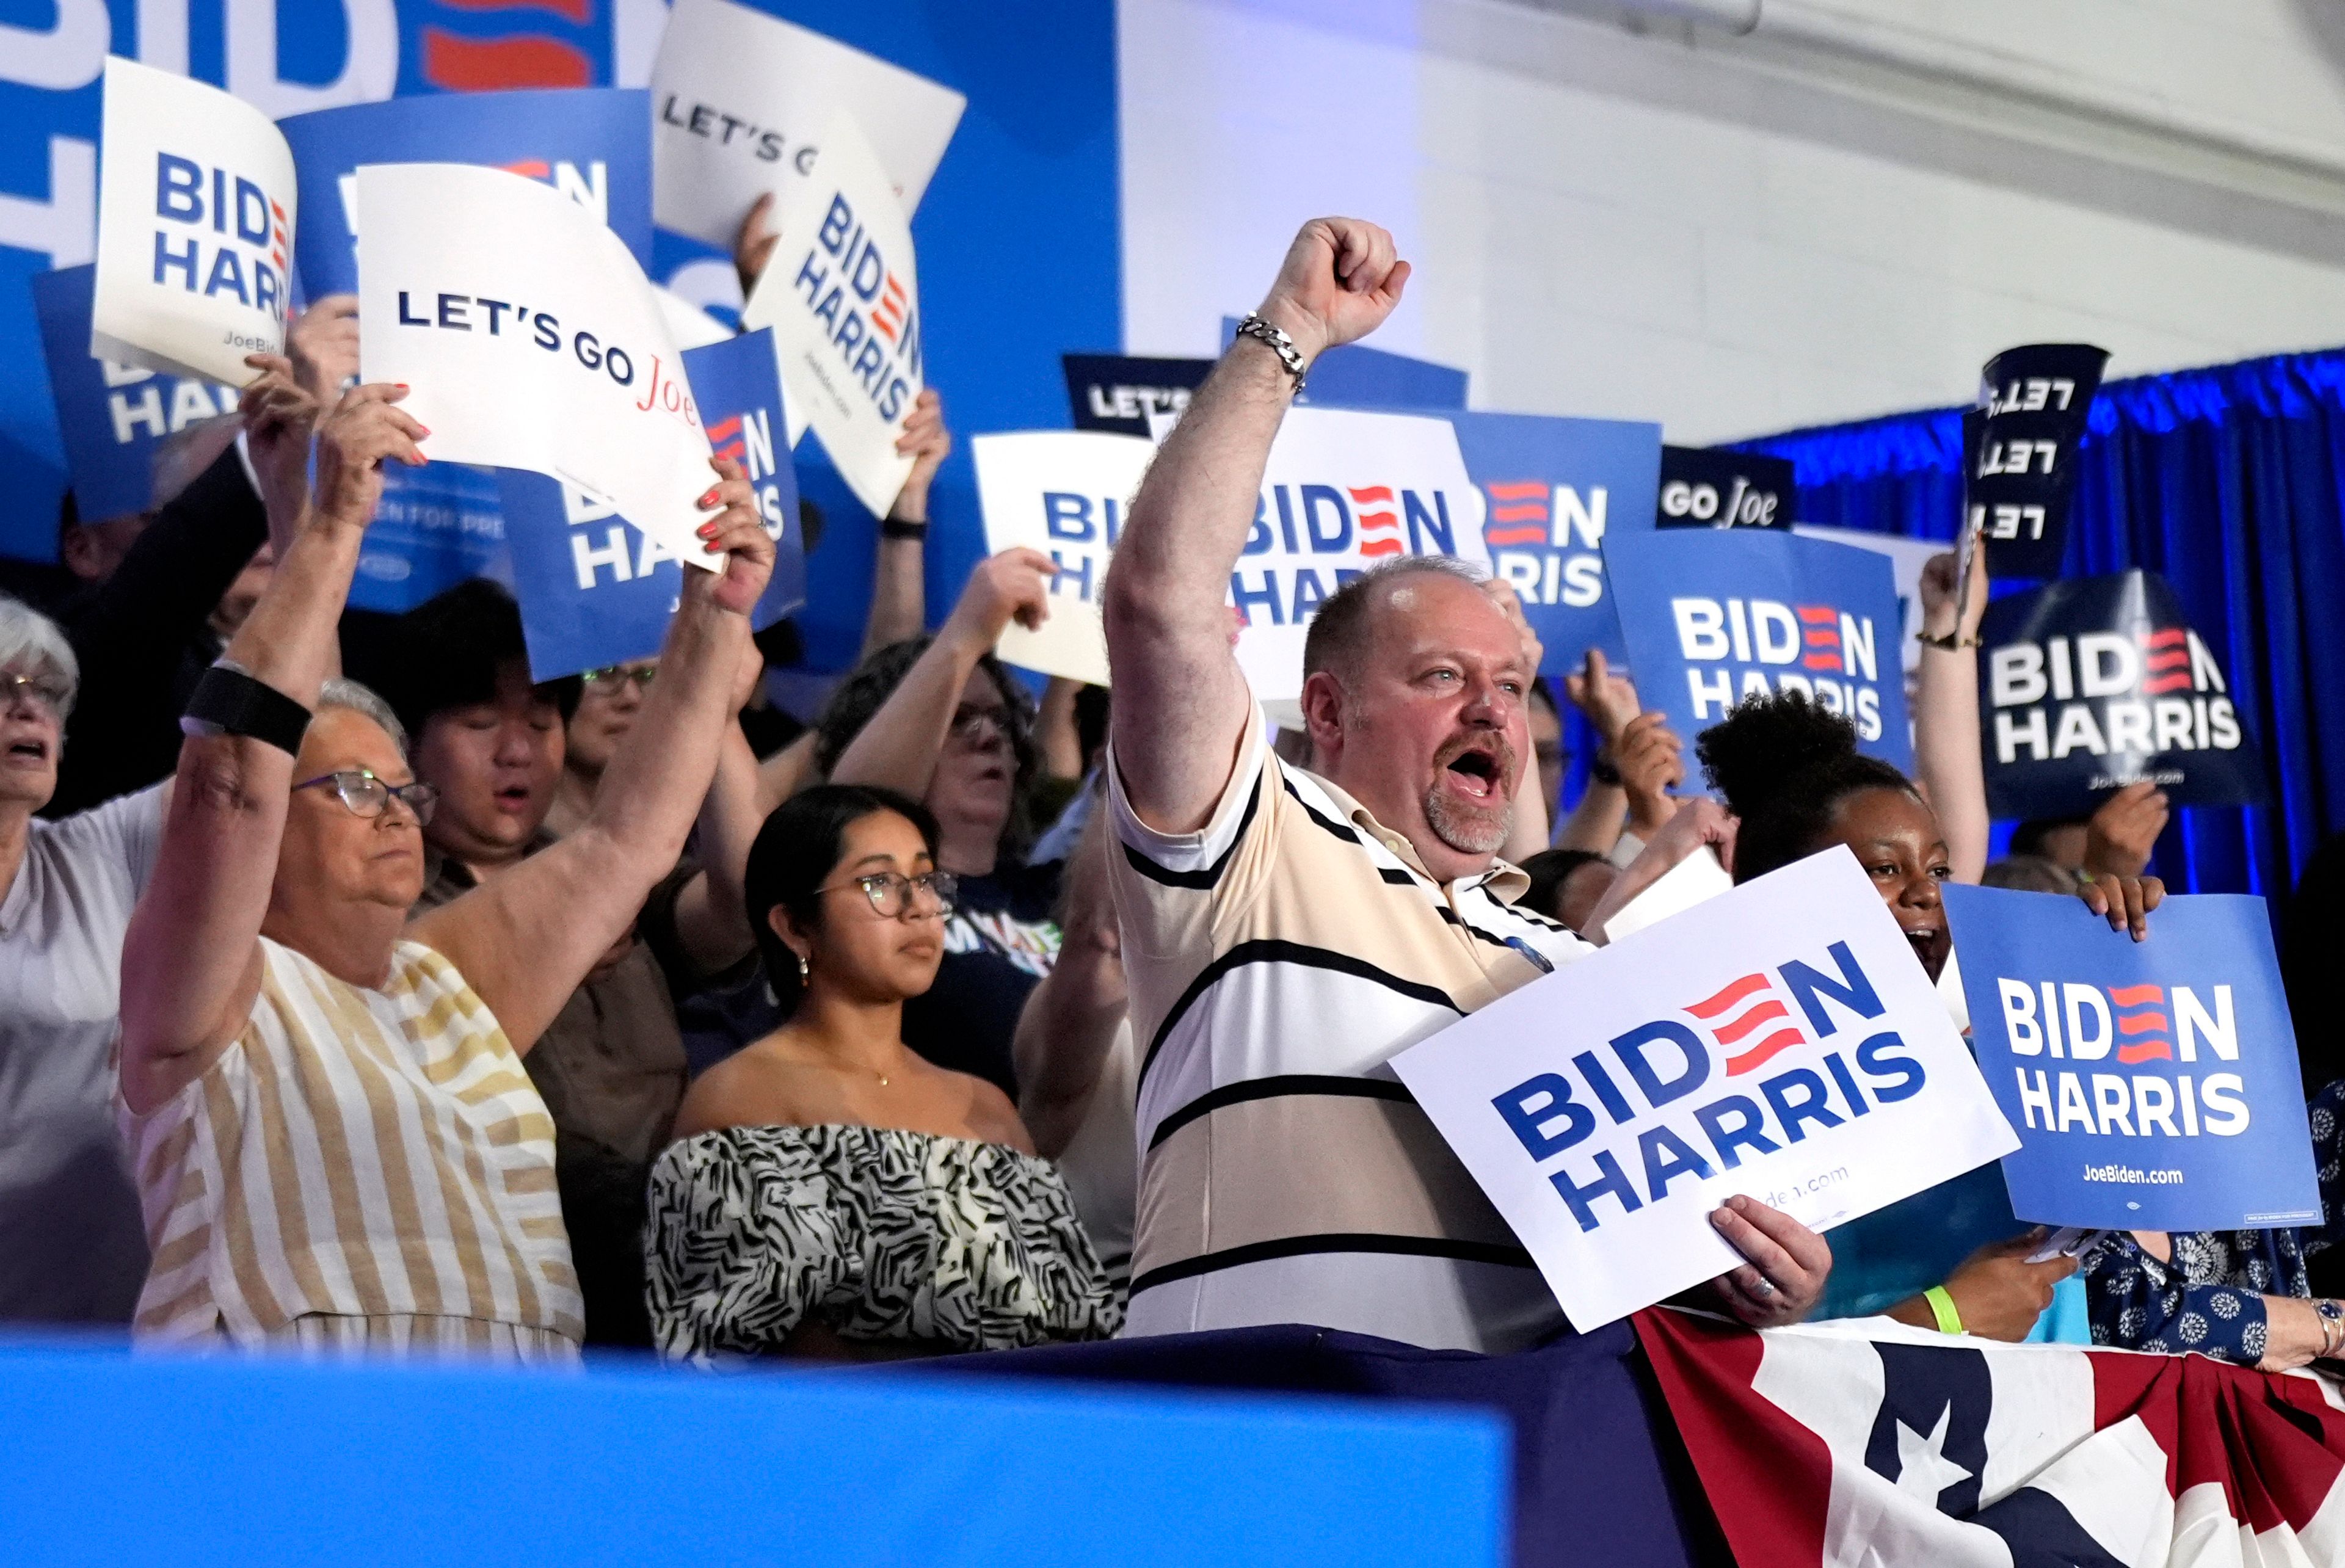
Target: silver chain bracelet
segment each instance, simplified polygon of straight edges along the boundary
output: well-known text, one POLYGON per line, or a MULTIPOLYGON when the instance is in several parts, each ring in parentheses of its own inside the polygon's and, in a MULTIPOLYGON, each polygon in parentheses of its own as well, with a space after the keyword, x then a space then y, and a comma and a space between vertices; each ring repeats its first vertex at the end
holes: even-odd
POLYGON ((1294 393, 1299 397, 1305 384, 1306 364, 1290 337, 1282 329, 1254 313, 1250 313, 1238 324, 1237 336, 1253 338, 1264 343, 1274 352, 1293 379, 1294 393))

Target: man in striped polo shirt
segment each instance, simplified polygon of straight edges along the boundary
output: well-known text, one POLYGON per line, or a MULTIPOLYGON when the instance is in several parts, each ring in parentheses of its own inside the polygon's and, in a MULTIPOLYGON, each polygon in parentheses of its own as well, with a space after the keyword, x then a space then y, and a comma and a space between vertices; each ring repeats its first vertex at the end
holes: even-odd
MULTIPOLYGON (((1284 765, 1264 742, 1262 715, 1228 645, 1226 598, 1282 415, 1311 357, 1374 330, 1396 304, 1408 272, 1384 230, 1352 219, 1320 219, 1301 230, 1267 298, 1190 405, 1132 502, 1105 589, 1104 614, 1115 682, 1111 807, 1122 850, 1111 870, 1142 1061, 1136 1117, 1142 1162, 1128 1331, 1144 1334, 1302 1321, 1436 1347, 1504 1351, 1560 1327, 1558 1306, 1522 1247, 1386 1066, 1392 1055, 1589 948, 1562 926, 1513 905, 1528 879, 1498 858, 1530 752, 1524 700, 1537 666, 1518 621, 1457 562, 1404 557, 1365 575, 1325 602, 1309 633, 1303 705, 1319 774, 1284 765)), ((1738 1197, 1712 1218, 1749 1262, 1706 1288, 1716 1304, 1757 1325, 1796 1320, 1819 1296, 1831 1255, 1821 1237, 1766 1206, 1738 1197)), ((1589 929, 1705 838, 1724 837, 1722 814, 1707 800, 1682 809, 1599 907, 1589 929)))

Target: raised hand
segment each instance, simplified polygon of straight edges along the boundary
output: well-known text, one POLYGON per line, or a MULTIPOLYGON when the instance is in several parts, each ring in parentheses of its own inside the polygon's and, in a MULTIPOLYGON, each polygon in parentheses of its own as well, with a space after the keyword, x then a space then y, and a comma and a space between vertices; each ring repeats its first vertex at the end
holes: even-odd
POLYGON ((697 529, 706 553, 726 556, 721 572, 685 572, 685 597, 703 600, 726 612, 746 615, 762 593, 777 557, 774 542, 766 531, 753 490, 737 462, 728 458, 712 457, 709 461, 720 481, 698 500, 701 509, 723 508, 697 529))
POLYGON ((1586 716, 1604 744, 1617 748, 1622 731, 1641 711, 1632 682, 1609 673, 1607 658, 1599 649, 1589 648, 1586 653, 1582 671, 1566 675, 1564 682, 1567 697, 1586 716))
POLYGON ((1987 604, 1989 582, 1985 563, 1986 542, 1982 539, 1974 545, 1973 578, 1967 607, 1960 626, 1956 624, 1954 599, 1959 583, 1959 557, 1954 551, 1933 555, 1925 563, 1918 584, 1924 613, 1923 635, 1938 639, 1958 632, 1964 639, 1975 639, 1987 604))
POLYGON ((1399 258, 1391 234, 1377 226, 1355 219, 1328 217, 1306 223, 1291 245, 1278 276, 1257 313, 1287 333, 1307 363, 1324 349, 1362 339, 1381 325, 1398 303, 1411 268, 1399 258))
POLYGON ((1629 797, 1631 830, 1647 841, 1673 817, 1680 804, 1667 793, 1683 782, 1685 772, 1680 738, 1668 727, 1665 714, 1657 712, 1642 713, 1629 723, 1613 746, 1613 760, 1629 797))
POLYGON ((354 294, 337 294, 321 298, 299 313, 289 326, 287 352, 296 379, 322 406, 330 406, 360 375, 359 300, 354 294))
POLYGON ((1492 577, 1484 581, 1480 585, 1484 592, 1497 604, 1514 630, 1521 645, 1520 657, 1527 679, 1536 679, 1544 653, 1543 643, 1528 621, 1517 590, 1502 578, 1492 577))
POLYGON ((890 511, 890 516, 901 521, 927 521, 929 495, 934 478, 953 447, 951 431, 945 425, 939 392, 932 387, 922 389, 906 420, 903 432, 896 443, 897 452, 913 458, 913 466, 890 511))
POLYGON ((1030 630, 1040 626, 1048 615, 1048 582, 1057 569, 1049 555, 1030 548, 1012 546, 982 561, 972 573, 939 636, 980 652, 990 652, 1012 620, 1030 630))
POLYGON ((1750 1326, 1762 1328, 1800 1321, 1820 1299, 1833 1261, 1825 1239, 1800 1222, 1754 1199, 1739 1195, 1728 1198, 1711 1215, 1713 1226, 1748 1262, 1711 1282, 1721 1302, 1732 1315, 1750 1326))
POLYGON ((257 353, 246 357, 245 363, 261 373, 240 395, 239 406, 255 474, 271 519, 297 519, 307 495, 309 450, 324 404, 300 383, 295 365, 284 357, 257 353))
POLYGON ((417 444, 431 432, 395 404, 408 396, 405 385, 370 383, 350 389, 319 422, 316 430, 316 475, 312 496, 313 515, 360 529, 371 522, 382 491, 381 464, 392 460, 421 468, 426 460, 417 444))
POLYGON ((2089 819, 2083 866, 2087 875, 2138 877, 2148 863, 2156 843, 2170 818, 2168 797, 2151 781, 2144 780, 2120 789, 2101 804, 2089 819))

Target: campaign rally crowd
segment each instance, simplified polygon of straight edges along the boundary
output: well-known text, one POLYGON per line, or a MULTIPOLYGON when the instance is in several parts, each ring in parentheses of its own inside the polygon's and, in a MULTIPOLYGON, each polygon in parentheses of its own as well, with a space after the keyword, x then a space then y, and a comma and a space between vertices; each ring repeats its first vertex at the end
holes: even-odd
MULTIPOLYGON (((2086 819, 2030 823, 1992 865, 1976 672, 1983 586, 1959 595, 1953 553, 1924 572, 1912 775, 1861 750, 1849 720, 1793 691, 1747 699, 1700 733, 1679 733, 1593 651, 1558 684, 1511 588, 1446 556, 1399 555, 1327 597, 1309 628, 1299 725, 1270 725, 1234 655, 1229 588, 1284 415, 1317 356, 1377 328, 1409 276, 1385 230, 1333 217, 1309 223, 1132 497, 1102 599, 1113 691, 1056 678, 1037 700, 993 652, 1006 628, 1048 616, 1051 558, 1017 548, 984 559, 931 635, 922 587, 930 483, 954 440, 939 395, 923 392, 898 444, 912 468, 881 528, 863 658, 806 724, 774 703, 765 674, 794 656, 790 624, 750 629, 776 551, 738 464, 714 459, 698 534, 716 572, 689 571, 657 659, 533 683, 515 601, 477 579, 396 616, 346 603, 389 470, 422 462, 406 386, 359 382, 357 301, 315 299, 227 414, 173 437, 143 512, 61 518, 58 571, 18 572, 0 614, 0 1320, 122 1328, 142 1343, 567 1361, 608 1345, 703 1365, 751 1355, 875 1360, 1294 1322, 1429 1347, 1504 1353, 1569 1330, 1531 1258, 1385 1063, 1447 1023, 1597 950, 1611 917, 1690 855, 1715 855, 1740 884, 1839 845, 1853 853, 1934 985, 1954 953, 1940 892, 1949 881, 2027 890, 2144 940, 2165 895, 2145 870, 2170 809, 2153 782, 2118 790, 2086 819), (1565 800, 1567 707, 1602 741, 1585 790, 1565 800)), ((2288 1370, 2345 1349, 2345 1314, 2320 1286, 2339 1207, 2345 1061, 2309 1031, 2299 1042, 2325 1226, 2200 1234, 2113 1231, 2066 1250, 2015 1219, 1993 1165, 1823 1234, 1747 1196, 1710 1216, 1741 1262, 1680 1300, 1752 1326, 1883 1313, 1918 1330, 2013 1341, 2042 1333, 2064 1289, 2081 1303, 2074 1340, 2288 1370)), ((736 252, 750 282, 771 239, 753 214, 736 252)), ((2287 911, 2310 933, 2330 895, 2308 885, 2287 911)))

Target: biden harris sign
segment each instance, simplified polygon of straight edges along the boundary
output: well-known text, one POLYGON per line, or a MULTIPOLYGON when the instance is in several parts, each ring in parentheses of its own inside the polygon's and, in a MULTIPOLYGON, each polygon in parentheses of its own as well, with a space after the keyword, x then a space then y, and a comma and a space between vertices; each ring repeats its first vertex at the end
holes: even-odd
POLYGON ((1860 749, 1911 772, 1912 746, 1899 650, 1902 614, 1890 561, 1873 551, 1771 530, 1687 530, 1608 534, 1605 561, 1639 693, 1688 740, 1721 720, 1741 699, 1795 690, 1853 723, 1860 749))
POLYGON ((1707 1218, 1726 1196, 1750 1195, 1820 1230, 1882 1208, 2005 1154, 2017 1143, 1903 933, 1853 855, 1838 846, 1704 902, 1503 997, 1394 1058, 1392 1066, 1530 1252, 1575 1326, 1590 1330, 1724 1272, 1741 1262, 1707 1218))
POLYGON ((105 66, 103 148, 91 354, 159 372, 242 386, 255 379, 245 356, 283 351, 297 202, 293 162, 281 134, 261 112, 228 93, 171 73, 110 57, 105 66))
POLYGON ((2003 1163, 2014 1212, 2027 1221, 2104 1229, 2198 1231, 2318 1224, 2322 1219, 2295 1042, 2263 900, 2244 895, 2168 897, 2150 917, 2148 939, 2137 943, 2071 899, 2002 889, 1947 886, 1944 901, 1962 965, 1979 1066, 2023 1146, 2003 1163))

